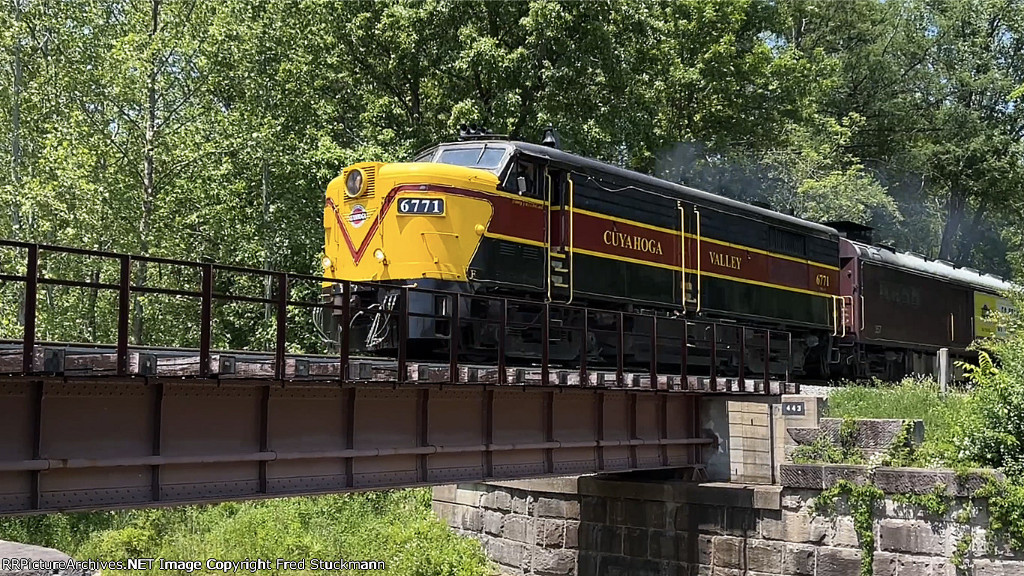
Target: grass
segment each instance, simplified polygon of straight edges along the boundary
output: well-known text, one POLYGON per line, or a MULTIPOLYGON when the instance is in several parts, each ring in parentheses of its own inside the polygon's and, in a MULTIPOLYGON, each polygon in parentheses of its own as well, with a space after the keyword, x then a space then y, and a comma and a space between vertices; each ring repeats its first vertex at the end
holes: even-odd
MULTIPOLYGON (((409 576, 478 576, 492 573, 478 542, 457 536, 431 513, 429 488, 348 495, 335 495, 161 509, 55 515, 0 519, 0 538, 57 548, 77 559, 109 560, 142 557, 187 560, 214 558, 219 560, 278 559, 384 560, 387 570, 375 573, 409 576)), ((106 574, 187 574, 183 572, 154 570, 139 572, 117 571, 106 574)), ((256 574, 324 574, 332 572, 273 570, 256 574)), ((191 574, 220 574, 206 569, 191 574)))
POLYGON ((936 440, 950 437, 951 425, 967 397, 963 394, 953 393, 942 395, 937 384, 932 381, 908 378, 898 383, 892 384, 878 382, 869 386, 851 386, 839 389, 829 395, 827 413, 829 417, 846 418, 919 419, 924 421, 926 440, 936 440))
POLYGON ((968 395, 955 392, 942 394, 937 384, 931 380, 907 378, 897 384, 877 382, 867 386, 855 385, 836 390, 829 395, 826 413, 827 417, 844 418, 870 418, 923 420, 925 427, 925 441, 915 452, 915 460, 909 464, 930 467, 958 467, 963 465, 958 459, 955 423, 961 420, 968 405, 968 395))

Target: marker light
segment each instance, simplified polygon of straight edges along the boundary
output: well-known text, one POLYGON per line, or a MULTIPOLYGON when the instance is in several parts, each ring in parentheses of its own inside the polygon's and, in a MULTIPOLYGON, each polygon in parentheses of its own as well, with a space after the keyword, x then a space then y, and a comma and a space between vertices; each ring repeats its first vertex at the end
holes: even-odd
POLYGON ((325 271, 330 269, 332 265, 332 263, 328 256, 327 258, 326 255, 322 260, 322 264, 325 271))
POLYGON ((383 250, 378 248, 374 252, 374 258, 380 262, 385 262, 386 257, 384 252, 383 250))
POLYGON ((359 169, 352 169, 345 178, 346 193, 349 198, 355 198, 361 195, 364 190, 364 179, 362 171, 359 169))

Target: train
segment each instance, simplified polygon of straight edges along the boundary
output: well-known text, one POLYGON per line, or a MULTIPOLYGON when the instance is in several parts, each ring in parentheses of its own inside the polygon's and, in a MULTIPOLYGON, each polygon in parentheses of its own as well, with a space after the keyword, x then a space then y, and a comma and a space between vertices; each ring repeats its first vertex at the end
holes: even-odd
MULTIPOLYGON (((335 304, 323 314, 322 327, 331 342, 346 330, 350 347, 366 352, 394 350, 404 338, 410 354, 427 358, 444 350, 451 338, 451 307, 458 306, 458 318, 482 320, 458 324, 460 352, 470 359, 501 351, 506 357, 572 363, 584 356, 592 363, 648 363, 654 354, 660 364, 677 365, 691 362, 679 345, 660 346, 643 337, 613 342, 618 312, 643 313, 656 317, 692 319, 789 333, 792 374, 809 378, 898 378, 911 373, 931 373, 938 349, 946 348, 954 357, 970 355, 968 347, 976 338, 999 335, 992 311, 1010 309, 1008 280, 872 242, 872 229, 850 222, 816 223, 650 176, 562 150, 556 130, 547 130, 541 143, 517 141, 481 130, 463 129, 457 140, 430 146, 405 163, 360 162, 347 167, 327 186, 324 213, 324 277, 351 282, 350 298, 360 310, 342 321, 339 283, 324 283, 324 302, 335 304), (557 304, 554 325, 571 322, 572 305, 596 310, 580 330, 541 335, 535 303, 557 304), (396 328, 394 310, 405 305, 411 314, 403 331, 396 328), (510 297, 516 304, 499 306, 481 295, 510 297), (402 286, 418 288, 399 303, 402 286), (499 314, 507 327, 503 334, 494 328, 499 314), (453 301, 447 294, 467 295, 453 301)), ((737 362, 734 354, 705 369, 727 374, 737 362)), ((657 333, 668 343, 693 337, 672 328, 657 333)), ((758 358, 740 359, 753 367, 758 358)))

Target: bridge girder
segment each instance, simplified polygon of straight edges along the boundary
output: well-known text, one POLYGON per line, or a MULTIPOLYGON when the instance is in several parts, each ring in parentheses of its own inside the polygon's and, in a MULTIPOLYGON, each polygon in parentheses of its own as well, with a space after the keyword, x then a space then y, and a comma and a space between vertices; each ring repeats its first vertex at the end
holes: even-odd
POLYGON ((648 389, 589 389, 576 387, 302 382, 161 378, 76 378, 35 376, 0 378, 0 515, 221 501, 474 481, 676 467, 699 468, 701 448, 712 441, 699 437, 697 394, 648 389))

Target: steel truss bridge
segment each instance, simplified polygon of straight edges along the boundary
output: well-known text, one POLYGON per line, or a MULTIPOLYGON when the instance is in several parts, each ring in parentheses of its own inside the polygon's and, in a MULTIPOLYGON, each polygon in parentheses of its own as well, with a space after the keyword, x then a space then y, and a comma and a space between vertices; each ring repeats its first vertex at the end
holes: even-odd
MULTIPOLYGON (((424 362, 409 358, 404 338, 392 357, 351 356, 347 331, 342 331, 339 354, 291 353, 307 328, 295 319, 319 306, 320 283, 331 282, 346 296, 355 285, 319 277, 203 263, 0 240, 0 331, 0 397, 0 515, 221 501, 497 479, 669 468, 700 477, 702 449, 713 441, 702 436, 699 416, 700 398, 709 394, 774 394, 799 392, 789 380, 789 333, 618 311, 616 365, 588 365, 586 345, 575 367, 548 363, 550 342, 572 331, 588 334, 588 318, 609 311, 532 302, 539 310, 544 343, 541 362, 519 365, 507 364, 501 338, 492 362, 461 362, 458 329, 450 330, 447 359, 424 362), (154 320, 189 324, 199 343, 191 348, 133 345, 134 299, 159 297, 190 303, 195 313, 154 320), (688 374, 689 361, 669 373, 654 356, 647 367, 626 364, 622 344, 629 338, 649 338, 652 351, 665 345, 658 328, 673 323, 688 337, 675 340, 685 358, 704 358, 704 373, 688 374), (251 350, 218 350, 214 346, 219 324, 240 305, 254 307, 275 330, 267 345, 251 350), (102 343, 41 338, 44 323, 48 334, 87 332, 102 343), (86 306, 58 312, 53 302, 77 291, 86 306), (552 322, 553 313, 578 310, 579 325, 552 322), (753 356, 772 359, 748 368, 745 360, 753 356), (725 364, 733 367, 728 375, 716 373, 725 364), (243 294, 240 285, 259 288, 243 294)), ((506 298, 426 291, 456 301, 442 314, 455 328, 482 321, 496 323, 499 335, 516 328, 505 313, 498 321, 459 318, 460 299, 479 298, 503 306, 525 302, 506 298)), ((399 334, 407 334, 411 314, 404 304, 419 288, 405 287, 396 309, 380 312, 396 319, 399 334)), ((327 308, 339 309, 344 323, 367 308, 347 297, 327 308)))

